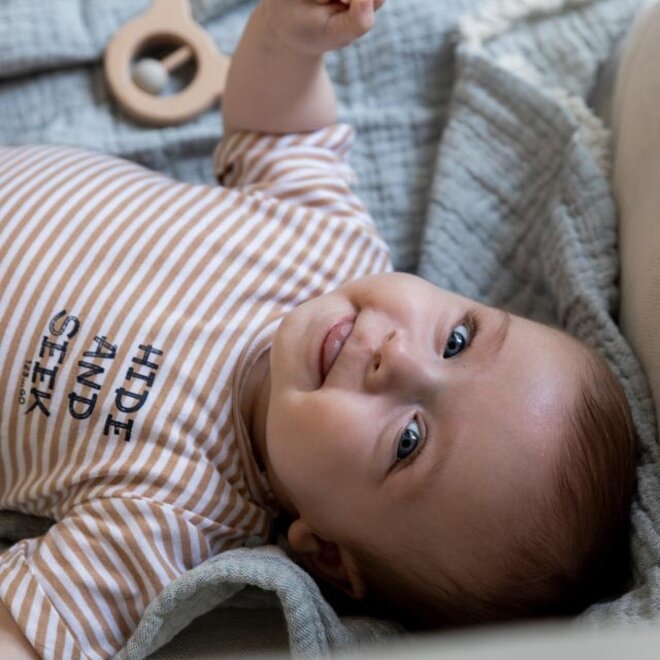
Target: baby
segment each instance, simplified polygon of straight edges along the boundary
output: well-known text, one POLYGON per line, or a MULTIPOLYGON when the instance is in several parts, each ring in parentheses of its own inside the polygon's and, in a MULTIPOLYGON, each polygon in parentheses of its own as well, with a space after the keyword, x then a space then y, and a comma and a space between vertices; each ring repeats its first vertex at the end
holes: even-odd
POLYGON ((285 520, 290 551, 324 586, 414 626, 451 624, 576 611, 607 591, 619 546, 623 548, 633 481, 634 431, 621 387, 598 354, 564 333, 444 291, 410 274, 392 273, 387 249, 350 186, 353 175, 346 162, 353 130, 336 122, 333 90, 323 65, 324 52, 348 45, 371 28, 383 0, 261 0, 235 53, 224 98, 225 136, 214 157, 221 187, 186 185, 117 158, 64 147, 0 147, 0 489, 0 507, 52 518, 56 522, 43 537, 19 541, 0 557, 0 647, 3 657, 110 658, 125 644, 150 601, 173 579, 222 550, 272 541, 277 522, 285 520))

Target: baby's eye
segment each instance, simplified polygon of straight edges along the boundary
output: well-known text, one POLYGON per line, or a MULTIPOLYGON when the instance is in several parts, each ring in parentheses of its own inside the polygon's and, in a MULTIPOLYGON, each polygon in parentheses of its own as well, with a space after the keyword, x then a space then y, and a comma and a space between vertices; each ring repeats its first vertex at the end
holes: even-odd
POLYGON ((399 439, 397 450, 397 461, 404 460, 414 453, 421 439, 421 433, 417 419, 412 419, 406 426, 399 439))
POLYGON ((470 331, 468 329, 463 323, 453 330, 447 342, 445 350, 443 354, 443 358, 451 358, 462 352, 469 342, 470 331))

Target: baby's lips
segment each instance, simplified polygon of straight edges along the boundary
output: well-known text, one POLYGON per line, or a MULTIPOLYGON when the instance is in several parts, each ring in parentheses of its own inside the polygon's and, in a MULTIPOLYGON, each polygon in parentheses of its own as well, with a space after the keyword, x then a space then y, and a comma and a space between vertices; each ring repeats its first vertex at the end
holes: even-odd
POLYGON ((324 380, 336 360, 353 328, 354 323, 352 319, 342 319, 331 328, 326 337, 323 343, 322 352, 322 377, 324 380))

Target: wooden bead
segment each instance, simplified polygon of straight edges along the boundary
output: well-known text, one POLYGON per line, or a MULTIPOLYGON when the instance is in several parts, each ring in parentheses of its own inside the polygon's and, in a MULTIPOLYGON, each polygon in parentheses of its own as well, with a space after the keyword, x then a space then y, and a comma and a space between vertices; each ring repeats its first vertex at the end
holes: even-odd
POLYGON ((161 93, 165 88, 169 78, 168 72, 161 62, 152 58, 144 58, 134 65, 132 71, 132 79, 139 88, 146 92, 156 95, 161 93))

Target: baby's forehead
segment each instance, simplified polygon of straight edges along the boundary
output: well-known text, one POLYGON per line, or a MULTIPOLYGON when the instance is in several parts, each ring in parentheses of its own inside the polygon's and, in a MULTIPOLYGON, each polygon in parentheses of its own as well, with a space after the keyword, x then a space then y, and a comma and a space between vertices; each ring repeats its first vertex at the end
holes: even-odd
MULTIPOLYGON (((573 336, 567 331, 562 328, 558 323, 546 320, 539 320, 520 315, 514 312, 509 312, 511 318, 515 323, 517 331, 523 333, 531 335, 543 341, 546 350, 550 349, 565 353, 571 353, 577 356, 581 355, 585 358, 585 353, 588 349, 585 344, 573 336)), ((486 306, 492 309, 497 310, 501 308, 486 306)))
POLYGON ((503 360, 511 360, 512 369, 529 390, 529 398, 543 397, 548 403, 552 402, 571 401, 577 393, 577 386, 583 380, 588 364, 589 358, 587 349, 577 340, 558 328, 513 315, 503 360))

